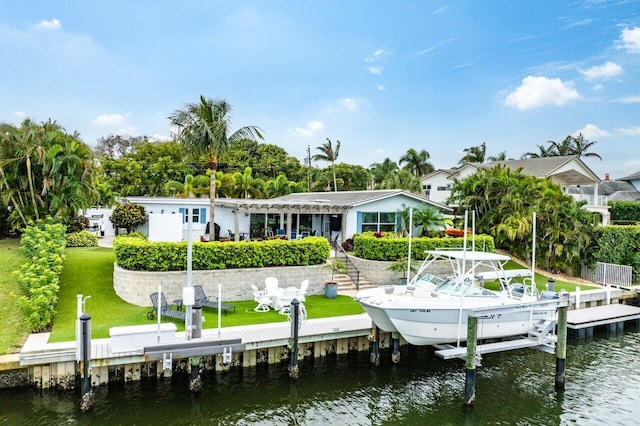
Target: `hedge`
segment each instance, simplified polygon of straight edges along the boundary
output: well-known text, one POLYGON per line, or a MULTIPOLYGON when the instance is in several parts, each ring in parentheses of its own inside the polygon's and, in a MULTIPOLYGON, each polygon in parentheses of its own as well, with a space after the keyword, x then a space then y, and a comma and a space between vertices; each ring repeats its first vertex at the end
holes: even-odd
MULTIPOLYGON (((372 234, 368 233, 354 236, 354 253, 357 257, 369 260, 390 261, 395 261, 402 258, 406 258, 408 251, 408 237, 389 237, 385 235, 378 237, 372 234)), ((463 238, 440 237, 418 237, 412 238, 411 247, 411 251, 412 259, 421 260, 425 258, 425 251, 446 248, 463 248, 463 238)), ((475 238, 475 246, 477 250, 491 252, 495 249, 494 241, 491 236, 483 235, 477 235, 475 238)), ((469 237, 466 242, 470 247, 471 241, 469 237)))
MULTIPOLYGON (((324 264, 330 255, 330 246, 328 241, 321 237, 310 237, 300 240, 286 240, 276 239, 263 241, 233 242, 192 242, 192 270, 202 270, 272 267, 277 266, 298 266, 324 264)), ((150 242, 140 238, 118 237, 114 241, 114 250, 116 262, 119 266, 127 270, 148 271, 181 271, 187 269, 187 242, 150 242)))
POLYGON ((640 222, 640 202, 630 201, 617 201, 613 202, 609 202, 608 204, 610 208, 611 221, 616 223, 625 222, 640 222))
POLYGON ((17 301, 18 306, 22 309, 25 314, 27 325, 32 332, 40 332, 50 324, 55 313, 55 307, 57 300, 59 288, 59 277, 62 271, 65 246, 65 227, 60 224, 47 224, 39 222, 24 229, 21 239, 21 246, 27 261, 19 266, 18 270, 13 272, 22 294, 17 301))
POLYGON ((640 275, 640 226, 605 226, 601 227, 597 227, 593 230, 592 241, 587 258, 591 260, 591 268, 597 262, 609 263, 623 265, 630 265, 633 269, 633 282, 637 282, 640 275))
POLYGON ((85 231, 81 231, 77 232, 66 234, 66 247, 96 247, 98 244, 98 239, 97 235, 91 232, 85 231))

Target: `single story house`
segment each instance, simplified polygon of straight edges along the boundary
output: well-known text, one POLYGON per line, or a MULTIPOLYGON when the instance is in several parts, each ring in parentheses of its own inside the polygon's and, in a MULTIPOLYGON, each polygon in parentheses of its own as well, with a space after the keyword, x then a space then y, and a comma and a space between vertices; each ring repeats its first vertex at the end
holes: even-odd
POLYGON ((179 241, 188 239, 190 228, 192 240, 216 238, 209 231, 216 229, 218 238, 225 238, 236 241, 245 239, 267 237, 279 235, 294 239, 312 235, 323 236, 332 241, 340 242, 364 231, 398 231, 400 226, 400 212, 409 207, 417 208, 432 207, 444 214, 450 214, 453 209, 423 197, 403 190, 370 190, 360 191, 297 193, 271 199, 241 199, 219 198, 215 199, 215 228, 208 226, 210 203, 208 198, 136 197, 126 197, 121 202, 138 204, 145 207, 149 221, 139 229, 153 241, 179 241))

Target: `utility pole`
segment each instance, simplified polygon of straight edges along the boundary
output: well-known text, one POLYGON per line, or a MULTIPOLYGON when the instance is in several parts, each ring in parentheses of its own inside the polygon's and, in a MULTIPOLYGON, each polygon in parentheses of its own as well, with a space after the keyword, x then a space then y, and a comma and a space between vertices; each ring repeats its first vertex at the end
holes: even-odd
POLYGON ((308 168, 308 191, 311 192, 311 162, 310 145, 307 145, 307 150, 308 158, 307 156, 308 168))

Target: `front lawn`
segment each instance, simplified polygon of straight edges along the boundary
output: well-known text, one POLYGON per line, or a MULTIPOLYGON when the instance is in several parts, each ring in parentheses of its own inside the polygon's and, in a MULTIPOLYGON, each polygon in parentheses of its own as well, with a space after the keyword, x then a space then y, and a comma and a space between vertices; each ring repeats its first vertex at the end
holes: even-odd
POLYGON ((16 302, 17 298, 21 293, 17 283, 13 276, 12 271, 16 270, 18 265, 24 262, 24 258, 20 252, 20 239, 4 239, 0 240, 0 340, 0 355, 11 353, 15 353, 19 351, 29 334, 25 324, 25 318, 21 309, 19 309, 16 302))
MULTIPOLYGON (((124 301, 115 293, 112 282, 114 257, 113 250, 109 248, 92 247, 90 248, 71 248, 66 250, 66 256, 61 277, 61 288, 50 342, 70 341, 75 339, 75 321, 77 314, 77 295, 91 296, 86 302, 85 310, 92 317, 92 338, 109 338, 109 328, 127 325, 154 324, 156 320, 149 320, 146 315, 152 308, 132 305, 124 301)), ((305 305, 308 319, 365 313, 362 307, 349 296, 339 296, 335 299, 328 299, 320 294, 306 297, 305 305)), ((236 306, 236 312, 231 311, 222 316, 222 327, 287 321, 287 317, 274 311, 260 313, 253 311, 256 301, 243 301, 225 302, 236 306)), ((205 320, 202 328, 218 328, 217 311, 206 308, 202 310, 205 320)), ((177 323, 178 331, 184 331, 184 322, 165 317, 162 321, 177 323)))

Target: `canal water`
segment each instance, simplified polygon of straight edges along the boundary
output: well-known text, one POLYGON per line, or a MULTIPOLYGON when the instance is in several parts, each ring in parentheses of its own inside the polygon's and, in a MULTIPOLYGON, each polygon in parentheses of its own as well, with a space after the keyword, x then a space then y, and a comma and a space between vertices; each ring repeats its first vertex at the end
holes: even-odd
POLYGON ((155 424, 180 425, 523 425, 638 425, 640 414, 640 333, 636 327, 614 334, 599 333, 587 340, 569 340, 567 356, 566 384, 564 392, 554 391, 555 356, 530 349, 485 355, 477 372, 476 401, 474 409, 464 409, 462 404, 464 393, 464 363, 460 360, 441 361, 430 348, 403 348, 401 364, 383 360, 379 366, 372 366, 366 353, 303 362, 299 380, 289 380, 286 364, 214 374, 206 376, 204 390, 197 394, 189 393, 187 376, 174 376, 172 380, 151 380, 126 384, 114 384, 96 389, 94 409, 86 413, 79 411, 79 393, 24 389, 0 390, 0 425, 140 425, 155 424))

